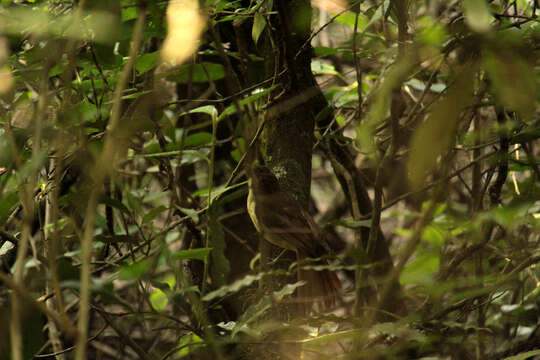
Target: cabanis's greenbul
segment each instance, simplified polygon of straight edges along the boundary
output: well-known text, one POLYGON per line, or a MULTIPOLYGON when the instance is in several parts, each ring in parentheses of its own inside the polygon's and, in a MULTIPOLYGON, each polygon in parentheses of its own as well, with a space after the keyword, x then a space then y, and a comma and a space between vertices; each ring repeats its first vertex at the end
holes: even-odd
MULTIPOLYGON (((296 252, 298 262, 308 258, 319 258, 329 253, 322 245, 321 234, 309 213, 288 193, 281 189, 275 176, 267 167, 255 165, 251 170, 247 206, 249 214, 257 230, 265 240, 279 247, 296 252)), ((304 286, 300 287, 298 293, 299 300, 306 303, 308 308, 313 302, 321 309, 326 309, 332 306, 335 302, 340 283, 335 273, 327 270, 317 271, 304 269, 300 267, 298 271, 298 279, 307 282, 304 286)), ((327 264, 325 260, 320 261, 327 264)))

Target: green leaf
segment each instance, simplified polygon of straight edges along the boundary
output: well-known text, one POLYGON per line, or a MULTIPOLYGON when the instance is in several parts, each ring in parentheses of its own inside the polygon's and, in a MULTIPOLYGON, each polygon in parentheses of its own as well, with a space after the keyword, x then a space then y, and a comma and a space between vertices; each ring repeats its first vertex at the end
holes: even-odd
POLYGON ((188 208, 184 208, 176 205, 174 206, 183 213, 191 218, 194 222, 196 225, 199 221, 199 216, 197 210, 188 208))
POLYGON ((399 278, 400 283, 404 285, 408 284, 431 285, 434 280, 434 276, 438 270, 440 261, 438 254, 425 253, 420 255, 405 267, 399 278))
POLYGON ((171 259, 174 260, 185 260, 190 259, 203 261, 205 262, 209 253, 211 252, 212 248, 196 248, 198 249, 194 249, 182 250, 171 254, 171 259))
POLYGON ((257 11, 254 16, 254 20, 252 30, 252 37, 253 39, 255 44, 257 44, 258 40, 264 29, 266 25, 266 21, 263 15, 260 11, 257 11))
POLYGON ((217 119, 217 116, 218 112, 215 106, 211 105, 206 105, 204 106, 203 106, 190 110, 189 113, 203 113, 208 114, 211 118, 213 120, 217 119))
POLYGON ((212 134, 207 132, 198 132, 193 134, 186 137, 184 141, 184 146, 187 147, 197 147, 203 145, 210 144, 212 141, 212 134))
MULTIPOLYGON (((268 88, 254 90, 252 94, 243 99, 239 101, 239 105, 241 106, 253 103, 267 95, 269 92, 274 90, 278 85, 274 85, 268 88)), ((237 111, 235 104, 229 106, 219 115, 218 120, 220 120, 227 116, 231 115, 236 113, 237 111)))
POLYGON ((206 343, 197 335, 192 333, 181 338, 177 346, 178 350, 176 354, 181 358, 189 356, 193 352, 197 351, 197 348, 206 346, 206 343))
POLYGON ((426 121, 420 124, 413 135, 411 142, 411 148, 407 164, 410 184, 412 189, 416 190, 422 186, 426 178, 433 170, 442 157, 444 157, 454 139, 460 118, 461 113, 471 102, 473 98, 473 82, 469 80, 475 76, 474 67, 470 66, 468 68, 464 68, 453 85, 448 91, 446 96, 433 106, 433 110, 426 121))
POLYGON ((428 224, 424 229, 422 235, 422 240, 431 244, 437 247, 438 248, 443 245, 445 238, 444 233, 441 228, 437 225, 433 224, 428 224))
POLYGON ((372 222, 373 221, 369 219, 356 221, 351 218, 346 218, 348 219, 341 219, 334 221, 331 222, 330 225, 335 226, 340 226, 345 227, 351 229, 358 229, 363 227, 367 227, 367 228, 371 227, 372 222))
POLYGON ((180 83, 188 83, 190 80, 195 83, 205 83, 209 81, 209 79, 213 81, 219 80, 225 78, 225 69, 223 65, 219 64, 206 62, 203 62, 199 64, 191 64, 183 65, 179 66, 175 72, 170 77, 171 80, 180 83))
POLYGON ((240 279, 233 282, 232 284, 224 285, 216 290, 206 294, 202 299, 204 301, 211 301, 219 297, 223 297, 229 294, 235 293, 245 287, 251 286, 255 282, 260 280, 265 274, 261 273, 255 275, 248 275, 240 279))
POLYGON ((122 267, 119 272, 119 278, 123 280, 137 280, 142 278, 150 269, 151 263, 149 259, 142 259, 144 260, 122 267))
POLYGON ((139 56, 138 57, 135 63, 135 68, 138 73, 142 74, 156 67, 158 63, 159 56, 159 52, 155 51, 157 52, 147 53, 143 54, 139 56))
POLYGON ((539 355, 540 355, 540 350, 535 350, 531 351, 525 352, 513 356, 504 358, 503 360, 526 360, 534 356, 539 355))
POLYGON ((313 48, 315 56, 322 57, 326 56, 335 55, 339 53, 339 52, 337 49, 329 47, 321 46, 317 46, 313 48))
POLYGON ((168 303, 168 299, 166 295, 162 290, 158 289, 154 289, 151 293, 149 297, 149 300, 153 308, 158 311, 161 311, 165 309, 168 303))
POLYGON ((126 7, 122 8, 121 16, 122 22, 125 22, 136 19, 137 17, 137 7, 135 6, 128 6, 130 7, 126 7))
POLYGON ((491 51, 484 54, 483 58, 484 66, 494 86, 495 93, 502 103, 509 108, 517 111, 526 118, 535 111, 536 89, 535 77, 530 75, 535 73, 531 65, 524 59, 512 52, 506 51, 491 51))
POLYGON ((293 284, 288 284, 278 291, 274 292, 271 296, 265 296, 257 303, 250 306, 244 312, 236 323, 232 332, 233 338, 239 331, 245 332, 254 336, 258 336, 262 335, 261 331, 248 327, 247 325, 255 321, 265 314, 272 306, 274 302, 279 302, 285 297, 293 294, 298 287, 305 285, 304 280, 293 284))

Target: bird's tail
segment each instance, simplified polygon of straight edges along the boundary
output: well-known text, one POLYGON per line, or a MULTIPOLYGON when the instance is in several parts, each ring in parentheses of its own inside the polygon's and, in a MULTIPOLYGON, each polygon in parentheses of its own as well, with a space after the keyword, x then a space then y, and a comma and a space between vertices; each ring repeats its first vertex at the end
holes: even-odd
MULTIPOLYGON (((314 305, 318 311, 325 311, 330 309, 335 306, 339 294, 339 290, 341 286, 340 282, 335 272, 327 270, 316 271, 316 270, 303 269, 301 264, 298 270, 298 279, 306 282, 306 284, 298 288, 298 298, 302 308, 306 314, 312 310, 314 305)), ((306 254, 298 253, 298 260, 302 260, 306 258, 306 254)), ((315 265, 328 265, 327 260, 323 260, 315 265)))

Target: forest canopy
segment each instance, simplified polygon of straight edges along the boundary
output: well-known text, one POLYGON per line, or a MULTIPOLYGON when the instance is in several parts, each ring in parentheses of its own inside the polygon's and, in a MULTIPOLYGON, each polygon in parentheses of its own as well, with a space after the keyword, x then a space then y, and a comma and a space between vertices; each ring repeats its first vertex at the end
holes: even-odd
POLYGON ((0 359, 327 359, 540 359, 540 151, 539 146, 540 4, 539 0, 117 0, 0 0, 0 317, 6 325, 0 332, 0 359))

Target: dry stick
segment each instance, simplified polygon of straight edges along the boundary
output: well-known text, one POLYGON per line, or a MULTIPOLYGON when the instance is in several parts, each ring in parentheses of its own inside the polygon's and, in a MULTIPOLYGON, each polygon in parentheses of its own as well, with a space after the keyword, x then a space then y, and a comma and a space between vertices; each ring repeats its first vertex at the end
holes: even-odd
POLYGON ((92 243, 94 227, 95 213, 97 209, 98 198, 102 190, 104 180, 108 174, 112 172, 117 149, 116 150, 115 137, 120 118, 122 92, 126 85, 136 58, 142 38, 142 34, 144 26, 145 14, 144 9, 138 8, 138 16, 134 30, 134 34, 128 61, 122 70, 114 94, 110 120, 104 142, 104 149, 94 169, 93 174, 95 175, 93 187, 86 210, 86 216, 81 247, 81 269, 80 292, 80 301, 78 325, 79 336, 77 340, 75 360, 86 360, 86 351, 90 306, 90 288, 92 243))
MULTIPOLYGON (((23 212, 22 234, 21 239, 18 244, 16 258, 14 274, 14 284, 23 284, 24 278, 24 262, 30 242, 31 234, 31 227, 33 216, 33 211, 32 190, 37 180, 36 176, 38 167, 31 169, 27 175, 27 179, 23 179, 18 176, 21 189, 20 193, 23 212)), ((37 110, 33 115, 35 124, 31 161, 39 160, 42 151, 41 144, 43 124, 46 114, 48 99, 48 70, 51 64, 47 63, 41 75, 40 92, 37 110)), ((11 318, 10 325, 12 358, 15 360, 22 360, 23 356, 23 349, 22 328, 20 316, 21 310, 17 292, 11 293, 11 318)), ((15 144, 12 137, 11 144, 15 153, 17 153, 15 144)), ((20 170, 20 160, 16 157, 17 166, 20 170)), ((7 135, 14 136, 10 130, 7 135)), ((11 129, 8 120, 8 128, 11 129)))
MULTIPOLYGON (((65 314, 62 293, 60 288, 56 264, 58 232, 58 188, 53 188, 52 193, 47 195, 45 199, 46 203, 45 212, 44 239, 47 245, 47 255, 49 267, 50 277, 46 285, 46 292, 55 294, 56 301, 58 310, 60 314, 65 314), (52 233, 48 228, 52 226, 52 233)), ((60 351, 63 346, 59 336, 58 330, 53 321, 49 320, 48 324, 50 341, 54 352, 60 351)), ((60 156, 57 162, 55 158, 50 159, 50 168, 53 169, 62 161, 60 156)), ((45 301, 45 303, 50 309, 54 308, 54 302, 52 298, 45 301)), ((54 184, 59 183, 60 173, 59 168, 55 176, 54 184)), ((64 360, 63 354, 56 356, 57 360, 64 360)))

